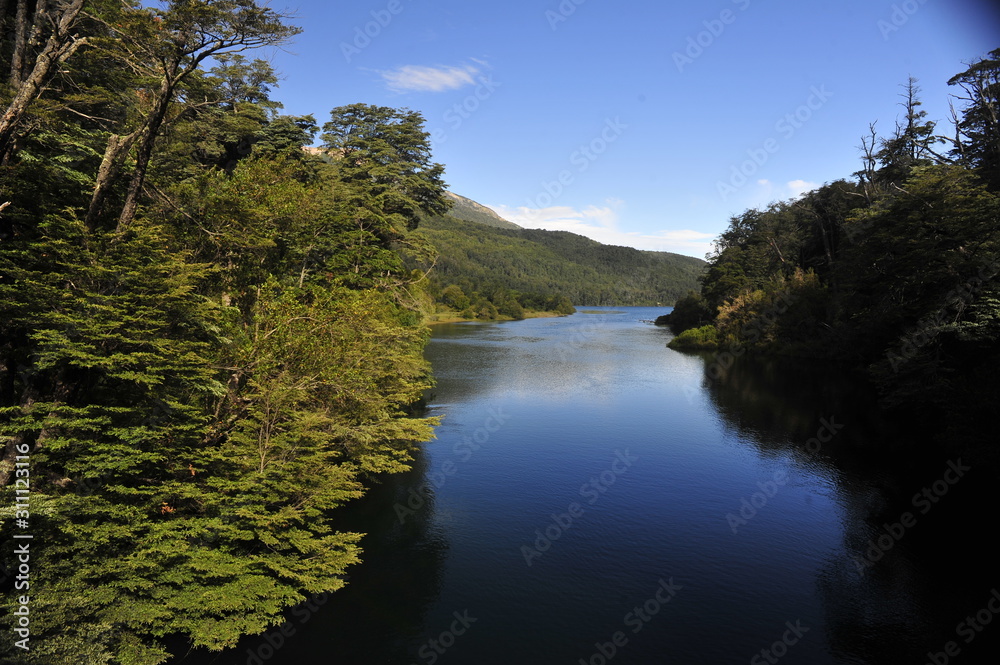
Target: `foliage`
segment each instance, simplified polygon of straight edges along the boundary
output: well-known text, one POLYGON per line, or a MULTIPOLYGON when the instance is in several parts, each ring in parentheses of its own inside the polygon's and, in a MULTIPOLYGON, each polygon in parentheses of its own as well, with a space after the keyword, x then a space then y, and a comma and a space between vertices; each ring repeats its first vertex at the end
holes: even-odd
POLYGON ((987 56, 969 65, 968 69, 952 77, 947 83, 962 90, 959 99, 967 104, 957 125, 952 154, 963 165, 974 170, 995 192, 1000 188, 1000 114, 1000 49, 994 49, 987 56))
MULTIPOLYGON (((47 94, 29 99, 8 125, 0 170, 0 465, 4 523, 0 541, 11 552, 14 463, 19 446, 31 451, 31 533, 45 547, 31 550, 32 650, 25 652, 4 641, 0 661, 14 663, 163 663, 168 657, 165 640, 182 638, 193 647, 220 650, 282 621, 283 611, 315 594, 337 590, 360 555, 360 534, 337 530, 337 510, 380 474, 406 470, 415 445, 430 438, 435 422, 411 409, 431 382, 422 351, 428 333, 419 316, 428 296, 399 253, 426 254, 424 242, 408 232, 422 216, 444 211, 442 168, 431 164, 420 116, 411 112, 355 107, 381 134, 349 133, 349 159, 322 159, 303 150, 318 129, 312 117, 282 117, 268 93, 277 78, 266 63, 241 56, 246 48, 282 42, 295 33, 281 15, 251 0, 199 0, 150 9, 128 2, 95 2, 69 23, 82 41, 44 79, 47 94), (208 72, 201 66, 211 55, 217 66, 208 72)), ((0 51, 5 68, 16 56, 25 75, 46 51, 35 44, 0 51)), ((9 635, 15 594, 5 587, 3 631, 9 635)), ((19 101, 9 85, 0 89, 6 107, 19 101)), ((75 3, 36 3, 68 13, 75 3)), ((0 22, 14 27, 4 2, 0 22)))
POLYGON ((712 325, 705 325, 700 327, 687 329, 672 339, 668 344, 670 348, 678 350, 705 351, 717 349, 719 345, 717 329, 712 325))
POLYGON ((656 325, 668 325, 675 335, 679 335, 687 330, 700 327, 713 320, 715 315, 710 309, 700 292, 690 291, 686 296, 677 301, 670 313, 657 318, 656 325))
POLYGON ((855 182, 833 181, 797 199, 736 215, 716 243, 699 295, 678 301, 675 311, 679 329, 700 324, 707 310, 721 345, 772 352, 843 359, 865 370, 879 388, 885 405, 931 414, 989 408, 985 401, 1000 367, 995 350, 1000 339, 996 294, 1000 260, 1000 205, 996 165, 1000 135, 995 124, 1000 50, 977 62, 949 82, 965 91, 966 106, 957 122, 955 139, 934 135, 935 123, 926 120, 913 78, 904 88, 904 117, 890 138, 879 140, 875 134, 863 139, 864 165, 855 182), (950 157, 938 153, 934 146, 942 141, 952 143, 950 157))
MULTIPOLYGON (((695 287, 704 262, 698 259, 664 252, 645 252, 631 248, 607 246, 579 235, 563 232, 501 228, 440 216, 423 220, 419 232, 437 249, 439 256, 430 273, 432 294, 437 295, 453 284, 467 294, 480 293, 499 306, 492 297, 498 290, 507 289, 519 294, 517 298, 523 308, 552 310, 559 307, 559 302, 543 305, 544 301, 553 297, 582 305, 652 305, 671 301, 695 287)), ((424 262, 421 267, 428 270, 432 263, 424 262)))

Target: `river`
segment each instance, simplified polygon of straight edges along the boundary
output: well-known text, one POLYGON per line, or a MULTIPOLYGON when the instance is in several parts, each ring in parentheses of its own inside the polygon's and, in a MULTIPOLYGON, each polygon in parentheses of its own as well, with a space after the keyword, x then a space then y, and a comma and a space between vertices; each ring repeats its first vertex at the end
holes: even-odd
POLYGON ((290 612, 286 631, 248 638, 236 650, 214 658, 177 661, 232 663, 552 664, 767 663, 847 664, 983 662, 996 646, 1000 625, 989 626, 1000 600, 991 531, 995 529, 995 485, 979 458, 933 448, 916 433, 881 416, 858 381, 833 369, 744 357, 731 366, 665 348, 671 333, 649 323, 663 308, 584 308, 571 317, 437 325, 427 350, 438 384, 428 396, 428 413, 443 417, 436 439, 422 447, 412 471, 386 480, 345 513, 337 529, 365 531, 363 563, 353 570, 346 589, 290 612))

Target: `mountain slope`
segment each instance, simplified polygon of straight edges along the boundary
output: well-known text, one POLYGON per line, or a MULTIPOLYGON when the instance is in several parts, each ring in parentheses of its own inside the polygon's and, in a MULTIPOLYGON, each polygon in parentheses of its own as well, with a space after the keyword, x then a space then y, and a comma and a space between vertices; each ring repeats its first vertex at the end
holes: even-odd
POLYGON ((479 223, 488 226, 502 228, 517 229, 522 228, 516 224, 505 219, 491 209, 468 198, 449 192, 445 192, 446 197, 453 201, 453 206, 449 212, 450 216, 460 220, 479 223))
POLYGON ((501 288, 543 295, 562 295, 578 305, 669 305, 699 285, 697 279, 706 264, 699 259, 665 252, 645 252, 631 248, 605 245, 573 233, 502 227, 458 219, 449 215, 423 220, 419 230, 437 249, 440 255, 431 275, 438 288, 454 284, 466 292, 490 293, 501 288))

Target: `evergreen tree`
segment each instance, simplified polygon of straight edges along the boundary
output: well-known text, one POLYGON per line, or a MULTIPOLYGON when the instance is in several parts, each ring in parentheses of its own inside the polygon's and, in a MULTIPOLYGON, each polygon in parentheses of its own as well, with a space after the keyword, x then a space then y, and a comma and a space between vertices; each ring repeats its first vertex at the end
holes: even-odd
POLYGON ((985 57, 972 64, 963 72, 951 78, 948 83, 961 89, 963 94, 957 97, 966 104, 961 118, 956 120, 956 137, 952 155, 963 164, 976 170, 993 191, 1000 191, 1000 49, 995 49, 985 57))

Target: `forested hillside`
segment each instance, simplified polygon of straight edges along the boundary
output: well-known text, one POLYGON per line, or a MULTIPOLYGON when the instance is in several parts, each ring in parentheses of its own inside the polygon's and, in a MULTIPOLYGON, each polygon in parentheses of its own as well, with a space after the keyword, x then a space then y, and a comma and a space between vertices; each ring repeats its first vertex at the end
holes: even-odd
POLYGON ((671 302, 697 285, 697 279, 705 265, 701 259, 663 252, 646 252, 626 247, 608 246, 573 233, 513 228, 497 228, 448 216, 429 217, 422 223, 418 233, 427 238, 440 254, 432 271, 432 292, 438 293, 448 285, 455 285, 466 294, 473 292, 490 293, 501 288, 545 296, 560 295, 577 305, 653 305, 671 302))
POLYGON ((282 611, 314 595, 342 588, 346 569, 360 559, 359 533, 338 531, 337 507, 361 494, 374 475, 406 470, 413 448, 431 436, 433 422, 409 409, 431 382, 422 351, 427 334, 420 315, 428 300, 401 257, 431 251, 412 232, 422 216, 446 211, 441 165, 432 164, 420 114, 358 104, 334 109, 322 129, 325 147, 339 159, 324 161, 303 151, 320 130, 312 116, 284 117, 269 93, 277 78, 266 62, 247 58, 248 49, 284 43, 297 32, 282 14, 250 0, 166 3, 156 9, 118 0, 42 2, 1 2, 0 93, 0 469, 3 562, 21 547, 20 572, 0 571, 3 606, 2 663, 154 665, 168 660, 166 640, 218 651, 281 621, 282 611))
POLYGON ((1000 124, 1000 48, 951 78, 960 105, 952 128, 940 127, 923 112, 915 79, 903 86, 902 114, 892 135, 878 136, 873 126, 863 140, 862 168, 849 179, 829 183, 802 197, 736 216, 718 240, 700 291, 682 299, 667 320, 678 334, 675 348, 718 348, 716 367, 723 368, 748 351, 826 357, 862 368, 880 389, 885 404, 924 414, 950 414, 949 428, 960 429, 979 421, 1000 392, 1000 124))

